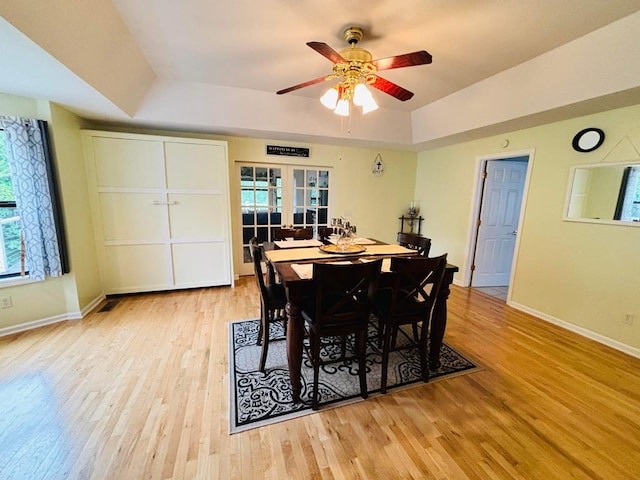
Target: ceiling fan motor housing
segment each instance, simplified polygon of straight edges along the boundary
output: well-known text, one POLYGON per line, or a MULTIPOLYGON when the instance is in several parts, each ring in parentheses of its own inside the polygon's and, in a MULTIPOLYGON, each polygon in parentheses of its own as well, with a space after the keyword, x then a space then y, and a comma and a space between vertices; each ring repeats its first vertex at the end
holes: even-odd
POLYGON ((368 51, 362 48, 353 46, 353 47, 344 49, 339 52, 342 57, 346 60, 353 62, 353 61, 365 63, 370 63, 372 60, 372 54, 368 51))
POLYGON ((358 78, 363 77, 367 83, 373 83, 375 79, 374 75, 376 70, 375 66, 371 63, 373 59, 372 54, 367 50, 356 46, 363 36, 363 30, 358 27, 350 27, 344 31, 344 38, 351 46, 340 51, 340 55, 349 63, 339 62, 334 65, 334 76, 346 77, 347 82, 354 84, 358 82, 358 78))

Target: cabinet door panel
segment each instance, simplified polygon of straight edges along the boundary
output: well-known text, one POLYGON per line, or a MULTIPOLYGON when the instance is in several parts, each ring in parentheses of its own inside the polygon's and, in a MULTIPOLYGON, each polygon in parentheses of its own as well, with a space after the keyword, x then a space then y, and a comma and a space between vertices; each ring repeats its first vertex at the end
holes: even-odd
POLYGON ((209 285, 227 285, 231 283, 229 276, 229 266, 227 262, 226 243, 189 243, 173 245, 174 277, 177 287, 193 287, 209 285))
POLYGON ((93 140, 93 149, 95 158, 98 187, 145 188, 163 188, 165 184, 165 178, 163 148, 162 142, 96 137, 93 140))
POLYGON ((153 202, 158 200, 159 196, 155 194, 131 193, 100 193, 99 198, 103 227, 104 241, 148 241, 152 240, 159 241, 165 240, 168 234, 166 224, 167 220, 166 207, 162 205, 155 205, 153 202))
POLYGON ((191 239, 206 238, 227 239, 227 228, 225 207, 226 203, 222 195, 173 194, 168 196, 170 203, 177 202, 169 208, 171 239, 191 239))
POLYGON ((171 189, 220 190, 225 192, 227 188, 226 168, 226 157, 223 147, 216 145, 204 145, 184 143, 171 143, 165 145, 167 177, 167 187, 171 189))
POLYGON ((105 268, 105 285, 106 293, 118 293, 146 291, 168 289, 172 284, 172 278, 170 264, 169 249, 167 245, 119 245, 119 246, 105 246, 106 263, 105 268))

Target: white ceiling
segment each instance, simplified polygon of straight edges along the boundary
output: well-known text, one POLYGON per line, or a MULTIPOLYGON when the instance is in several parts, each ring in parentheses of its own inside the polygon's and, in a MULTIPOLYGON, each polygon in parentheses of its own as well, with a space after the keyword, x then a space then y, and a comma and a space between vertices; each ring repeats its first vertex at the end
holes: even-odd
MULTIPOLYGON (((454 0, 353 1, 239 0, 220 2, 197 0, 178 2, 150 0, 111 0, 112 4, 160 83, 181 82, 247 89, 275 95, 275 91, 331 73, 331 62, 305 45, 310 41, 325 42, 336 50, 347 47, 341 33, 350 25, 363 27, 366 35, 360 45, 372 52, 375 59, 426 49, 433 57, 433 64, 386 71, 381 76, 415 93, 411 100, 402 102, 374 89, 375 100, 385 109, 411 112, 498 73, 520 64, 640 10, 640 0, 454 0)), ((3 49, 3 64, 12 66, 0 75, 0 92, 46 99, 62 104, 71 110, 93 119, 162 126, 165 122, 125 114, 97 83, 87 79, 81 70, 56 53, 53 37, 35 39, 16 12, 23 8, 19 0, 7 0, 7 6, 0 6, 0 44, 11 45, 12 49, 3 49)), ((323 83, 285 95, 317 99, 330 83, 323 83)), ((109 22, 114 20, 89 14, 77 17, 77 22, 109 22)), ((198 128, 222 134, 223 125, 217 124, 198 128)), ((65 23, 75 16, 72 11, 64 11, 65 23)), ((82 41, 65 47, 82 50, 82 41)), ((117 49, 119 39, 113 38, 113 48, 117 49)), ((57 33, 59 42, 64 43, 63 35, 57 33)), ((109 0, 93 0, 97 4, 109 0)))
MULTIPOLYGON (((434 58, 433 64, 383 72, 382 76, 414 92, 415 96, 409 102, 401 102, 385 94, 373 91, 386 107, 411 111, 534 57, 638 10, 640 6, 639 0, 517 0, 489 1, 467 0, 344 1, 338 0, 307 2, 288 0, 238 0, 223 2, 192 0, 184 2, 158 2, 154 0, 112 0, 157 75, 166 79, 199 82, 273 92, 331 73, 331 62, 307 46, 306 42, 317 41, 326 43, 337 51, 348 46, 342 35, 346 27, 353 25, 364 27, 365 36, 359 45, 371 51, 375 59, 426 49, 434 58)), ((316 98, 328 87, 326 83, 289 93, 316 98)))

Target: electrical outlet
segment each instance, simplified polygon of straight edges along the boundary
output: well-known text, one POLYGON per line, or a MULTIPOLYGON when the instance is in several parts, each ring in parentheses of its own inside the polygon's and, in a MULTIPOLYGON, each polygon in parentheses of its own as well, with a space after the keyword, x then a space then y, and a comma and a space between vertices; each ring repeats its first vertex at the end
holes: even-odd
POLYGON ((623 319, 623 323, 627 325, 633 325, 634 321, 634 315, 632 314, 625 314, 625 318, 623 319))
POLYGON ((2 296, 4 297, 0 297, 0 308, 3 309, 10 308, 14 305, 12 305, 12 300, 11 296, 2 296))

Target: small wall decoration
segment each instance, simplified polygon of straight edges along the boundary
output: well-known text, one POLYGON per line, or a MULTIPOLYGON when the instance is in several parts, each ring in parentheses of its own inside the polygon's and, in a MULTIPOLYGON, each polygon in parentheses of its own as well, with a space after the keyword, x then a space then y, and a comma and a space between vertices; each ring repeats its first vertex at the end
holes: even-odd
POLYGON ((372 165, 372 174, 375 176, 380 176, 384 174, 385 169, 385 165, 380 154, 378 153, 374 160, 374 161, 372 165))
POLYGON ((310 154, 310 149, 305 147, 278 146, 274 145, 266 145, 266 154, 269 155, 283 156, 300 157, 309 158, 310 154))

